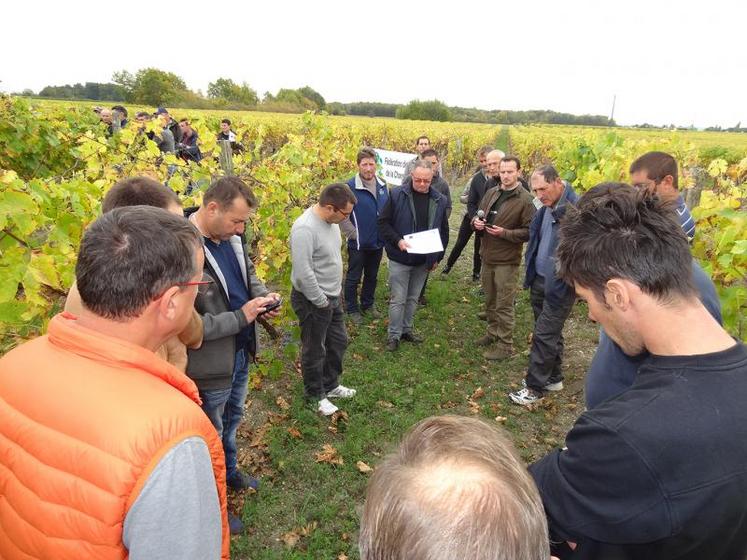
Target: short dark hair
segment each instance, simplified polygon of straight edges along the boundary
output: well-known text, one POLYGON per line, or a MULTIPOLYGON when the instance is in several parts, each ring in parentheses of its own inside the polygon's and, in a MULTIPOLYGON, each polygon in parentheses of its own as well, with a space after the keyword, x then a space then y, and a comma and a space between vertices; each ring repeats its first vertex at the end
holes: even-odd
POLYGON ((485 146, 480 147, 477 152, 478 159, 480 158, 478 157, 486 156, 487 154, 495 149, 493 146, 487 145, 483 145, 485 146))
POLYGON ((542 176, 547 183, 552 183, 561 178, 556 168, 552 165, 544 165, 535 169, 533 174, 537 174, 542 176))
POLYGON ((206 206, 209 202, 214 201, 218 204, 221 209, 228 209, 238 197, 242 197, 246 202, 249 208, 255 208, 259 205, 257 199, 250 187, 242 180, 235 176, 226 176, 218 179, 211 184, 206 191, 203 197, 203 205, 206 206))
POLYGON ((190 125, 190 122, 188 118, 183 118, 178 121, 180 123, 187 123, 187 125, 190 125))
POLYGON ((162 209, 149 206, 131 206, 112 210, 102 215, 86 231, 83 237, 76 266, 76 282, 83 303, 87 309, 101 317, 116 321, 125 321, 139 316, 151 301, 158 297, 168 288, 182 282, 187 282, 197 273, 195 255, 202 242, 199 232, 186 220, 162 209))
POLYGON ((114 111, 117 111, 122 114, 125 119, 128 115, 128 111, 124 106, 120 105, 115 105, 110 108, 114 111))
POLYGON ((437 151, 431 148, 429 148, 421 153, 420 156, 422 158, 433 156, 440 160, 440 159, 439 155, 437 151))
POLYGON ((501 159, 501 163, 506 162, 515 162, 516 164, 517 170, 521 170, 521 163, 518 157, 517 157, 513 155, 506 155, 501 159))
POLYGON ((575 209, 569 208, 559 227, 559 242, 556 253, 558 276, 571 286, 575 283, 592 291, 600 302, 604 303, 606 283, 611 279, 620 278, 633 282, 644 292, 666 303, 678 298, 690 298, 697 293, 693 282, 691 264, 692 258, 687 238, 678 222, 673 202, 663 202, 657 197, 623 183, 602 183, 592 188, 580 198, 575 209))
POLYGON ((225 118, 221 120, 221 123, 224 123, 229 125, 230 126, 232 124, 230 119, 226 118, 225 118))
POLYGON ((106 194, 102 202, 102 212, 105 213, 119 207, 143 205, 167 209, 174 204, 181 205, 179 198, 174 191, 162 184, 148 177, 140 176, 117 181, 106 194))
POLYGON ((401 559, 424 560, 450 560, 461 557, 473 560, 528 559, 550 558, 546 518, 539 492, 506 432, 479 419, 446 415, 427 418, 413 427, 404 438, 398 450, 377 467, 369 482, 361 522, 359 544, 361 560, 401 559))
POLYGON ((136 113, 136 118, 145 118, 150 120, 152 117, 152 115, 150 113, 142 111, 136 113))
POLYGON ((331 205, 338 209, 342 209, 346 208, 348 203, 355 204, 357 200, 351 189, 346 184, 340 183, 335 183, 324 187, 319 198, 319 205, 322 206, 331 205))
POLYGON ((428 141, 429 145, 430 144, 430 140, 428 136, 424 135, 420 135, 416 140, 416 145, 420 143, 420 141, 424 139, 428 141))
POLYGON ((675 158, 669 154, 658 151, 651 151, 637 158, 631 165, 629 171, 632 174, 641 171, 645 171, 649 179, 658 184, 668 175, 673 176, 673 187, 678 190, 678 167, 675 158))
POLYGON ((356 160, 356 164, 360 164, 363 159, 372 159, 376 162, 376 153, 373 148, 365 147, 360 149, 357 155, 356 160))

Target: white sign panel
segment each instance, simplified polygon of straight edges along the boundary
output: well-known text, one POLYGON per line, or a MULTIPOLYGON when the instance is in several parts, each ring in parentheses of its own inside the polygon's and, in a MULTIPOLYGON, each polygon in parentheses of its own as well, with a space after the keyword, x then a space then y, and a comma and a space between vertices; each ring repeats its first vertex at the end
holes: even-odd
POLYGON ((404 178, 404 171, 405 167, 411 160, 415 159, 416 154, 405 153, 379 149, 375 149, 377 157, 376 162, 379 174, 388 184, 397 186, 401 185, 404 178))

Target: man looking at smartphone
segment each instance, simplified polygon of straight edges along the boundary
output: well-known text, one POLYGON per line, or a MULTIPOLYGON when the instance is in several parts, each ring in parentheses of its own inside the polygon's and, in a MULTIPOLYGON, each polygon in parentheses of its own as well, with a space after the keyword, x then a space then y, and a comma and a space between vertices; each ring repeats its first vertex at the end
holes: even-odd
MULTIPOLYGON (((236 435, 243 413, 248 387, 248 366, 256 354, 258 341, 255 319, 280 299, 279 293, 271 293, 256 276, 253 263, 248 257, 244 235, 245 226, 258 204, 255 195, 241 179, 231 176, 218 179, 205 191, 201 208, 186 210, 189 219, 203 235, 205 259, 203 279, 212 282, 196 296, 195 307, 202 318, 204 334, 202 347, 188 352, 187 374, 196 382, 202 402, 202 407, 222 438, 226 459, 227 485, 232 489, 258 488, 258 480, 238 470, 236 435)), ((243 526, 239 517, 229 517, 232 533, 240 532, 243 526)), ((267 311, 267 316, 276 316, 280 310, 267 311)))
POLYGON ((501 151, 495 150, 487 155, 487 169, 491 177, 500 177, 500 184, 487 191, 472 222, 473 228, 482 235, 480 255, 482 259, 481 280, 486 299, 487 333, 476 341, 476 345, 489 347, 482 356, 492 361, 510 357, 513 353, 514 301, 518 283, 518 270, 521 260, 523 243, 529 239, 529 226, 535 212, 531 196, 519 183, 520 161, 514 156, 502 156, 501 151))

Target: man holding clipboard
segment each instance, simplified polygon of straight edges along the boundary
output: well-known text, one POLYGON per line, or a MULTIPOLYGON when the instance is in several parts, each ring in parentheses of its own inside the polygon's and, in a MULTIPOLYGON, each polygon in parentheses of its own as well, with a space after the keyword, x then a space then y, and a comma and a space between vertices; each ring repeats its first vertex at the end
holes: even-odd
POLYGON ((446 215, 447 200, 444 196, 430 188, 434 176, 431 162, 419 160, 415 163, 410 177, 400 186, 394 188, 378 219, 379 234, 385 242, 385 248, 389 261, 389 281, 391 292, 387 349, 396 352, 401 340, 418 344, 422 340, 413 333, 413 321, 418 298, 428 272, 435 269, 445 253, 443 249, 448 243, 448 221, 446 215), (427 242, 432 233, 414 237, 408 242, 407 237, 418 232, 426 232, 434 229, 438 231, 440 245, 427 242), (427 253, 415 252, 431 249, 436 251, 427 253))

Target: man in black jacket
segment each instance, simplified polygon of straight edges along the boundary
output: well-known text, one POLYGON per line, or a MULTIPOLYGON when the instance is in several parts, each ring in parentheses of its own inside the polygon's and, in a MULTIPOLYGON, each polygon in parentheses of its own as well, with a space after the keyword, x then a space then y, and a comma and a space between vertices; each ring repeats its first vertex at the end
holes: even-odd
MULTIPOLYGON (((243 235, 245 226, 258 203, 251 190, 238 177, 224 177, 214 182, 204 194, 202 206, 198 209, 189 209, 186 213, 191 221, 203 235, 205 256, 204 279, 211 282, 207 289, 196 297, 195 307, 202 318, 204 331, 203 344, 199 349, 188 351, 187 375, 195 381, 203 402, 202 407, 222 437, 226 458, 227 486, 237 489, 257 487, 258 482, 238 469, 237 460, 236 433, 242 417, 248 388, 248 368, 257 351, 256 317, 266 312, 266 306, 278 300, 279 294, 270 292, 256 276, 254 267, 248 256, 243 235)), ((279 310, 267 312, 267 316, 277 316, 279 310)))
POLYGON ((588 305, 590 318, 601 323, 608 335, 630 356, 649 351, 630 389, 583 414, 566 437, 567 449, 554 451, 530 467, 547 512, 552 540, 576 544, 562 556, 575 559, 686 560, 743 560, 747 555, 747 348, 725 332, 700 301, 693 280, 690 249, 672 206, 622 183, 603 183, 579 198, 576 212, 568 212, 560 226, 560 240, 556 251, 558 277, 566 281, 588 305))
POLYGON ((164 124, 164 128, 170 130, 174 138, 174 142, 178 144, 178 143, 182 142, 182 132, 177 121, 172 118, 167 109, 163 107, 159 107, 154 114, 154 116, 162 118, 164 124))
POLYGON ((426 254, 416 254, 408 252, 410 246, 404 237, 408 234, 437 229, 444 247, 448 244, 448 222, 446 218, 446 198, 430 187, 433 177, 433 171, 430 162, 418 159, 408 181, 391 191, 389 198, 378 219, 379 234, 384 240, 389 263, 389 282, 391 290, 387 350, 396 351, 401 340, 416 343, 423 342, 413 331, 413 322, 417 301, 428 272, 434 269, 443 256, 443 251, 426 254))
MULTIPOLYGON (((465 210, 456 242, 449 255, 446 265, 441 274, 448 274, 451 270, 474 232, 471 223, 482 196, 486 190, 486 185, 489 178, 487 171, 487 154, 494 149, 490 146, 483 146, 477 152, 480 168, 467 183, 465 199, 460 201, 466 204, 472 199, 478 199, 473 205, 473 213, 470 213, 469 206, 465 210)), ((476 281, 480 280, 481 261, 479 253, 481 236, 475 235, 474 245, 472 278, 476 281)))

